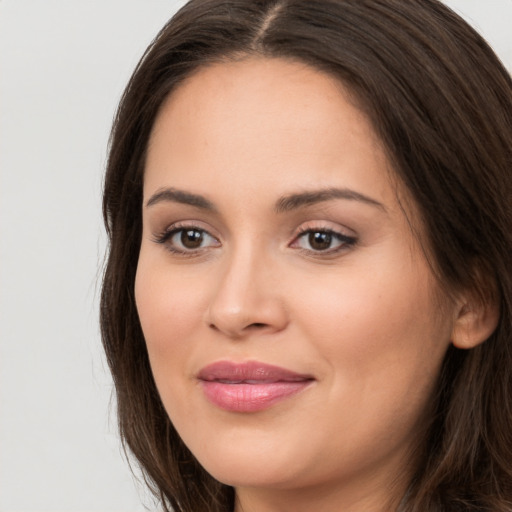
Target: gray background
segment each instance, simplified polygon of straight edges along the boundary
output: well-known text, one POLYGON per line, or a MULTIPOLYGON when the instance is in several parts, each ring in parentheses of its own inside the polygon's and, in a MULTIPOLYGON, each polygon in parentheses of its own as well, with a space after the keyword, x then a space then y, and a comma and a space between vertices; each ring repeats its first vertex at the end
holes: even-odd
MULTIPOLYGON (((182 1, 140 0, 47 1, 5 0, 0 1, 0 512, 137 512, 154 507, 146 492, 133 479, 122 456, 116 429, 115 411, 111 403, 111 381, 101 352, 97 316, 99 277, 105 242, 100 217, 101 178, 106 156, 106 144, 114 110, 127 79, 146 46, 182 1)), ((446 2, 464 15, 489 40, 508 67, 512 68, 512 0, 451 0, 446 2)))

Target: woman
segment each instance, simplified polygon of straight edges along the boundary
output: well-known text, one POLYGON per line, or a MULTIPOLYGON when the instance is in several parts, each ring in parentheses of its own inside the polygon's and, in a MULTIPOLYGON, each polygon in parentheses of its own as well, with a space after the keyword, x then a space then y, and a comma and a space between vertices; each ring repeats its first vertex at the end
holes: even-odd
POLYGON ((164 27, 142 59, 123 96, 113 130, 105 187, 104 214, 111 245, 102 294, 102 332, 117 392, 121 434, 163 505, 178 511, 456 511, 512 511, 512 274, 509 257, 512 252, 512 86, 510 76, 483 40, 465 22, 436 0, 198 0, 190 2, 164 27))

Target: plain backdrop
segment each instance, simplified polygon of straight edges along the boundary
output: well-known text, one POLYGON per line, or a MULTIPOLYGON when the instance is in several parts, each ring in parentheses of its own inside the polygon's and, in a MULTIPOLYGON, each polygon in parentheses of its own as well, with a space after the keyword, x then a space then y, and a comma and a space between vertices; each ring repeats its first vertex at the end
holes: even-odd
MULTIPOLYGON (((115 408, 111 399, 112 384, 101 351, 97 317, 99 281, 105 245, 100 213, 102 176, 111 121, 123 88, 145 47, 183 1, 143 0, 0 0, 0 512, 137 512, 156 509, 143 487, 135 482, 123 458, 116 430, 115 408)), ((512 0, 451 0, 446 2, 462 14, 487 38, 508 67, 512 69, 512 0)))

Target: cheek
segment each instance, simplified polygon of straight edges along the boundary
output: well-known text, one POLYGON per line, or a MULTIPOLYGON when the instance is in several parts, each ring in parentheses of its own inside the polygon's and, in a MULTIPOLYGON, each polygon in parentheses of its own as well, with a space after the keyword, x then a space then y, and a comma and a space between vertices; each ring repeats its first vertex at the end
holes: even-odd
POLYGON ((383 259, 379 265, 373 263, 367 266, 372 269, 369 273, 364 265, 344 270, 341 276, 326 276, 322 287, 317 280, 316 286, 306 284, 309 293, 296 296, 302 303, 301 307, 306 311, 314 307, 315 311, 307 315, 314 323, 318 333, 325 333, 347 342, 352 339, 358 341, 354 349, 363 353, 368 349, 389 348, 395 347, 402 350, 414 347, 421 348, 418 338, 435 342, 436 338, 435 333, 439 334, 447 329, 448 323, 440 319, 440 310, 434 299, 436 285, 427 266, 413 261, 406 261, 401 264, 383 259))
POLYGON ((352 273, 341 280, 332 280, 329 286, 308 288, 312 291, 295 304, 306 312, 301 323, 302 334, 316 347, 316 359, 321 358, 325 362, 326 408, 331 416, 322 435, 332 439, 338 438, 340 430, 344 432, 343 443, 331 444, 330 449, 340 457, 348 458, 354 454, 347 454, 347 445, 361 447, 354 464, 366 458, 370 460, 387 450, 399 445, 419 428, 431 397, 443 358, 449 343, 450 322, 435 321, 439 312, 432 298, 432 285, 428 272, 422 273, 387 266, 386 272, 368 275, 352 273))
POLYGON ((183 362, 186 355, 191 350, 190 344, 185 342, 192 337, 194 332, 202 326, 206 296, 204 287, 199 286, 198 282, 187 279, 186 275, 175 269, 170 270, 168 265, 158 263, 141 257, 137 271, 135 286, 135 296, 137 308, 155 378, 157 382, 162 374, 166 374, 166 379, 183 374, 187 369, 183 362), (167 371, 176 368, 177 373, 167 371))
POLYGON ((302 327, 332 371, 333 385, 341 394, 343 389, 353 389, 360 398, 376 403, 400 402, 400 397, 407 395, 422 403, 426 400, 434 383, 449 342, 451 331, 451 324, 433 299, 435 287, 429 271, 426 267, 411 263, 406 265, 383 265, 382 272, 375 271, 371 273, 347 272, 342 279, 333 279, 322 287, 309 286, 309 294, 296 295, 297 307, 306 312, 303 316, 302 327))

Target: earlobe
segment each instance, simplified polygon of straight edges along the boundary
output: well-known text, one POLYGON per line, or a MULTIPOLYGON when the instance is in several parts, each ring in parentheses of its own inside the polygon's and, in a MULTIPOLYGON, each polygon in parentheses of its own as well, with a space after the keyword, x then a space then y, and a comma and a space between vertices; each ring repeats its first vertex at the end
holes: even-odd
POLYGON ((500 312, 498 302, 495 298, 489 298, 486 300, 476 299, 465 302, 459 309, 452 333, 451 341, 454 346, 461 349, 471 349, 484 342, 492 335, 497 326, 500 312))

